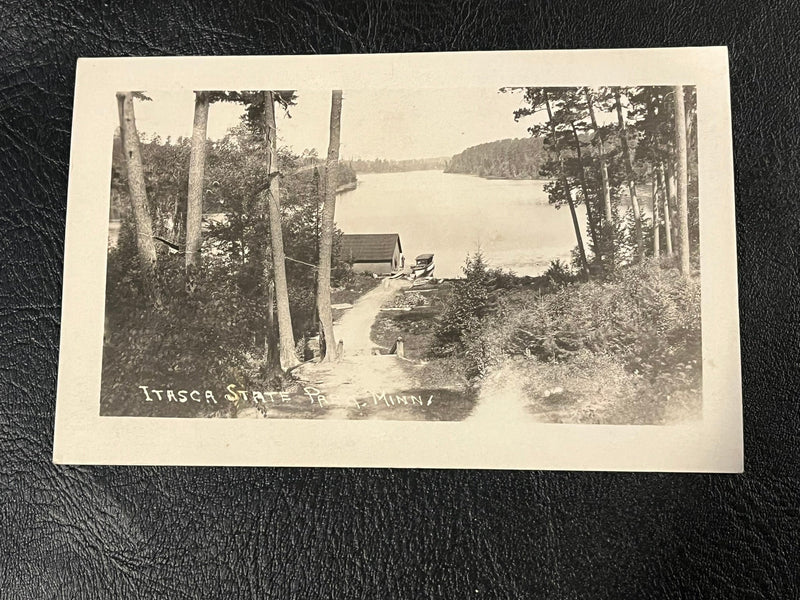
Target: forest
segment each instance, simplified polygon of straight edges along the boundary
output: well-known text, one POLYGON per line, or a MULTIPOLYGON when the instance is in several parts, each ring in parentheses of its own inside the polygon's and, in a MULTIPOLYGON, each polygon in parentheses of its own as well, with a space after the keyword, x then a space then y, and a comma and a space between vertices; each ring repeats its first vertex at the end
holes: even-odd
POLYGON ((210 381, 268 382, 273 390, 283 389, 285 372, 299 363, 306 336, 321 333, 320 359, 333 361, 335 345, 332 327, 331 287, 354 279, 349 265, 335 261, 336 232, 332 213, 337 189, 356 180, 353 171, 338 162, 341 92, 333 91, 331 103, 330 148, 324 160, 313 154, 297 155, 277 144, 275 112, 291 110, 298 96, 292 91, 196 92, 192 139, 140 141, 135 118, 135 103, 151 101, 142 91, 117 93, 120 126, 115 139, 111 177, 112 216, 122 219, 118 240, 108 252, 101 414, 175 414, 176 405, 141 405, 131 401, 130 390, 142 383, 155 381, 167 388, 190 389, 199 372, 210 381), (214 143, 206 139, 209 112, 217 102, 240 102, 245 110, 240 124, 214 143), (221 212, 225 218, 203 222, 206 212, 221 212))
POLYGON ((539 174, 550 181, 546 187, 551 205, 569 208, 576 235, 576 268, 587 277, 591 268, 597 273, 613 271, 615 267, 640 262, 646 256, 678 256, 681 274, 689 276, 691 257, 698 258, 699 228, 698 208, 696 94, 694 86, 647 86, 632 88, 504 88, 501 92, 522 94, 524 105, 513 113, 516 120, 525 120, 541 112, 547 119, 528 128, 532 136, 541 140, 546 151, 546 158, 540 166, 539 174), (575 209, 581 203, 586 209, 586 223, 579 224, 575 209), (642 202, 643 198, 650 200, 646 207, 642 202))
POLYGON ((507 139, 490 142, 471 147, 452 157, 447 163, 445 173, 473 174, 482 177, 510 179, 541 179, 541 171, 545 160, 544 141, 543 137, 530 137, 519 139, 507 139))
POLYGON ((555 260, 541 277, 517 277, 514 273, 488 264, 480 251, 467 256, 461 279, 454 280, 446 293, 420 299, 419 311, 387 318, 378 324, 378 333, 389 339, 399 335, 424 358, 436 378, 446 383, 459 373, 465 389, 479 394, 479 405, 491 398, 514 396, 525 409, 518 417, 551 422, 622 424, 662 424, 700 417, 702 397, 696 94, 694 86, 650 87, 507 88, 502 91, 521 95, 521 107, 508 118, 530 122, 530 140, 506 140, 474 147, 453 158, 449 166, 480 174, 543 177, 550 204, 569 213, 576 238, 571 263, 555 260), (429 329, 420 324, 432 314, 433 322, 429 329), (527 158, 523 150, 526 145, 535 150, 527 158), (579 216, 578 206, 585 206, 585 219, 579 216))
POLYGON ((387 418, 462 419, 481 412, 498 398, 517 397, 524 417, 554 422, 662 424, 699 416, 702 404, 696 91, 690 86, 649 87, 503 88, 504 93, 519 94, 520 108, 507 117, 529 124, 530 138, 480 145, 453 158, 447 168, 485 168, 484 175, 541 178, 552 209, 566 211, 576 239, 571 262, 554 260, 540 277, 524 277, 487 263, 480 251, 467 255, 461 278, 416 284, 411 276, 386 280, 355 274, 349 264, 337 261, 336 193, 354 184, 358 170, 423 166, 426 161, 339 161, 342 93, 332 91, 328 155, 298 154, 278 144, 276 112, 291 111, 298 99, 296 91, 196 92, 191 139, 139 141, 134 105, 150 100, 141 91, 117 94, 120 127, 114 143, 111 184, 112 216, 122 220, 117 241, 109 246, 101 415, 238 416, 235 403, 185 405, 180 402, 142 402, 137 387, 149 384, 180 391, 197 389, 199 379, 276 392, 300 386, 295 374, 303 372, 326 393, 362 393, 314 414, 369 419, 375 410, 364 391, 399 385, 398 392, 415 389, 439 400, 421 410, 404 409, 387 418), (217 102, 237 102, 244 108, 241 122, 218 141, 207 140, 208 113, 217 102), (337 342, 333 318, 342 301, 353 315, 366 309, 376 311, 352 320, 348 347, 358 351, 343 358, 342 339, 337 342), (396 351, 403 339, 404 357, 388 362, 373 355, 396 351), (356 310, 357 300, 367 293, 378 299, 356 310))
MULTIPOLYGON (((185 214, 187 205, 189 161, 191 150, 191 138, 179 137, 174 140, 156 135, 148 141, 140 141, 142 159, 145 170, 147 191, 155 227, 161 236, 166 235, 177 244, 183 243, 185 214)), ((204 213, 218 214, 227 212, 226 200, 231 191, 221 186, 218 171, 236 164, 226 164, 226 160, 241 160, 242 147, 238 143, 247 130, 240 127, 219 141, 206 140, 207 172, 210 182, 204 194, 204 213), (237 158, 233 158, 230 148, 236 148, 237 158)), ((118 130, 113 140, 110 217, 111 221, 124 220, 130 211, 125 163, 121 137, 118 130)), ((306 151, 301 155, 295 155, 289 148, 281 147, 278 151, 280 161, 288 165, 294 174, 291 179, 315 177, 315 169, 320 168, 323 162, 314 151, 306 151)), ((357 175, 348 162, 340 162, 337 166, 336 179, 337 189, 348 189, 357 185, 357 175)))
POLYGON ((441 170, 446 166, 448 158, 443 157, 437 158, 429 158, 413 159, 393 160, 377 158, 372 160, 356 159, 352 159, 343 163, 345 164, 356 173, 390 173, 425 170, 441 170))

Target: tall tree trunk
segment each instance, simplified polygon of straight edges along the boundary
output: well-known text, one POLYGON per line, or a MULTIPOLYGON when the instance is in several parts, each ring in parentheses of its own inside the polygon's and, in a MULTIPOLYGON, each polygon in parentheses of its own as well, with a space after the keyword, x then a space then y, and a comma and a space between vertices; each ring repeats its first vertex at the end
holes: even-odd
POLYGON ((295 351, 295 347, 289 301, 280 205, 280 189, 277 159, 277 138, 275 112, 275 101, 273 92, 267 90, 264 94, 264 115, 266 158, 266 172, 269 182, 265 191, 268 210, 273 266, 273 277, 275 289, 280 345, 280 363, 282 369, 287 370, 299 364, 295 351))
POLYGON ((597 230, 597 226, 594 216, 588 191, 588 187, 582 157, 581 146, 576 127, 574 122, 570 122, 572 131, 580 175, 581 187, 584 199, 584 203, 586 208, 590 234, 592 241, 594 252, 598 258, 602 258, 602 249, 600 245, 597 230))
POLYGON ((582 238, 581 229, 571 194, 571 190, 566 176, 562 174, 562 186, 566 195, 577 240, 581 265, 584 276, 588 278, 590 273, 588 263, 582 238))
POLYGON ((634 217, 635 236, 637 248, 637 260, 641 260, 644 255, 644 243, 642 227, 641 212, 636 193, 635 180, 627 137, 627 133, 625 121, 622 110, 620 94, 620 88, 615 87, 614 92, 619 128, 619 136, 627 175, 629 191, 634 217))
POLYGON ((659 178, 659 185, 662 191, 662 209, 664 221, 665 241, 665 248, 667 256, 671 256, 673 251, 671 224, 671 212, 670 205, 671 185, 666 175, 663 161, 659 166, 658 174, 659 178))
POLYGON ((658 186, 658 180, 656 168, 654 166, 652 173, 652 204, 653 226, 653 254, 656 259, 658 259, 660 255, 660 225, 659 202, 659 198, 658 197, 661 190, 658 186))
POLYGON ((684 100, 684 92, 682 84, 674 87, 674 114, 677 161, 677 202, 678 216, 680 271, 683 276, 690 276, 690 255, 688 217, 688 163, 687 140, 684 100))
MULTIPOLYGON (((656 138, 654 132, 651 131, 649 136, 650 148, 650 158, 651 160, 649 169, 651 178, 651 201, 653 244, 653 256, 658 260, 661 254, 660 225, 659 194, 663 192, 663 188, 659 186, 660 181, 658 175, 658 161, 656 155, 656 138)), ((648 92, 646 99, 647 119, 655 119, 655 108, 653 102, 652 95, 648 92)))
POLYGON ((599 160, 604 214, 603 232, 605 240, 608 245, 608 254, 612 259, 611 263, 613 269, 614 245, 614 225, 607 162, 605 154, 604 143, 603 137, 600 133, 595 114, 592 95, 588 87, 584 89, 592 126, 598 141, 599 160))
POLYGON ((336 344, 333 326, 331 303, 331 270, 336 194, 336 177, 339 153, 341 126, 342 90, 332 90, 330 122, 330 138, 325 171, 324 198, 321 225, 317 298, 317 308, 321 326, 320 337, 320 346, 321 360, 330 361, 335 358, 336 344))
POLYGON ((677 221, 676 217, 677 207, 677 200, 675 195, 676 183, 674 171, 674 165, 671 157, 667 164, 666 173, 666 188, 668 191, 668 201, 670 213, 670 229, 671 243, 674 253, 677 245, 677 221))
POLYGON ((275 324, 275 289, 274 280, 270 280, 267 287, 267 298, 266 302, 267 308, 267 324, 265 338, 265 343, 267 355, 267 368, 270 374, 276 374, 281 367, 279 351, 279 345, 278 341, 279 337, 275 324))
POLYGON ((186 229, 185 263, 187 271, 198 269, 201 260, 200 251, 202 240, 201 228, 202 224, 203 199, 204 187, 204 174, 206 158, 206 144, 209 107, 209 98, 206 92, 196 91, 189 171, 186 229))
POLYGON ((145 277, 151 277, 157 260, 146 188, 146 184, 140 148, 140 142, 136 125, 132 92, 118 92, 117 96, 119 115, 121 139, 125 156, 128 184, 128 189, 135 222, 137 249, 140 261, 145 271, 145 277))
POLYGON ((588 264, 583 243, 580 225, 576 212, 570 186, 566 175, 562 156, 558 146, 557 133, 554 121, 548 93, 546 88, 542 88, 547 113, 557 159, 559 163, 560 180, 564 194, 570 210, 577 241, 582 272, 587 279, 589 275, 588 264))

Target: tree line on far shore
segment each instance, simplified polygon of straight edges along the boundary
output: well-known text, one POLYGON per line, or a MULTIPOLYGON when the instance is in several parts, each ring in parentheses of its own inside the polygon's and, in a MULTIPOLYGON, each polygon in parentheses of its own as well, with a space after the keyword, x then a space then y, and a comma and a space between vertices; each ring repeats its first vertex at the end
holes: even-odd
POLYGON ((549 179, 546 189, 551 203, 557 207, 567 206, 571 212, 576 238, 576 267, 586 276, 593 272, 614 270, 615 266, 639 262, 645 255, 677 256, 681 272, 688 275, 690 271, 690 257, 697 255, 699 239, 698 208, 696 91, 694 86, 641 86, 637 87, 504 88, 500 91, 522 93, 524 105, 513 114, 516 121, 532 117, 538 122, 529 128, 530 138, 498 140, 469 148, 449 160, 446 172, 473 174, 490 178, 519 179, 549 179), (586 208, 586 222, 581 224, 575 208, 581 204, 586 208), (646 207, 641 204, 643 199, 650 201, 646 207))
POLYGON ((498 176, 513 173, 508 166, 530 147, 551 204, 568 208, 577 241, 572 267, 555 260, 543 276, 530 283, 486 263, 480 252, 467 258, 463 279, 454 282, 436 323, 427 358, 440 378, 458 373, 475 388, 485 382, 514 381, 529 410, 548 422, 623 424, 663 424, 695 419, 702 414, 702 373, 700 283, 696 268, 699 257, 696 100, 694 87, 651 86, 631 88, 508 88, 523 95, 523 105, 513 116, 530 122, 531 140, 507 140, 477 147, 460 155, 461 164, 481 165, 498 176), (585 218, 576 208, 585 206, 585 218))
POLYGON ((447 157, 408 159, 397 160, 376 158, 372 160, 358 159, 353 159, 343 162, 347 166, 357 173, 389 173, 428 170, 439 170, 444 169, 448 161, 447 157))
POLYGON ((508 179, 538 179, 542 177, 541 171, 546 158, 543 138, 539 137, 506 139, 489 142, 470 147, 449 159, 444 173, 467 174, 476 175, 482 177, 508 179))

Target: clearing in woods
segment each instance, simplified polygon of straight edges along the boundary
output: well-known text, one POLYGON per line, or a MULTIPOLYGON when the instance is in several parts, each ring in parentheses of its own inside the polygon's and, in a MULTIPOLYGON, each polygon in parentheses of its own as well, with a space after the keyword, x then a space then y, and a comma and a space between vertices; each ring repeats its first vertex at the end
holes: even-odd
POLYGON ((372 398, 374 394, 414 394, 414 390, 420 386, 416 372, 420 366, 393 355, 379 354, 380 349, 370 338, 371 327, 384 303, 389 300, 400 290, 411 285, 407 280, 385 279, 382 284, 366 293, 354 303, 334 325, 337 342, 343 342, 343 355, 339 361, 323 363, 315 362, 304 363, 294 371, 304 385, 312 385, 325 394, 329 409, 327 418, 347 418, 347 412, 357 407, 355 400, 372 398))

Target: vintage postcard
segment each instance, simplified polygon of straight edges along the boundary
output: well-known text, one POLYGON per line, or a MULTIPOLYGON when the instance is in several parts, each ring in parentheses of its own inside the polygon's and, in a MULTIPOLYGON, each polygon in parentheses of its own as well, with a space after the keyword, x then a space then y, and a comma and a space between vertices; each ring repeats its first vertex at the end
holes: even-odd
POLYGON ((740 472, 743 464, 731 124, 726 48, 653 49, 282 57, 105 58, 79 60, 74 103, 54 461, 60 463, 215 465, 253 465, 740 472))

